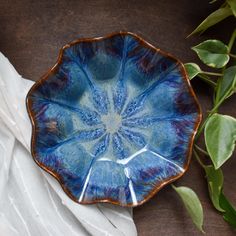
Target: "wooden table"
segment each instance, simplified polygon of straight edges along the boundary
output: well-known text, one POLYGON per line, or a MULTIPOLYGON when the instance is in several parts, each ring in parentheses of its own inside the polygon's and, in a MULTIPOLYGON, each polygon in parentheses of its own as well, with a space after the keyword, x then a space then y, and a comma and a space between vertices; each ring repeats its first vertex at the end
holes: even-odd
MULTIPOLYGON (((209 30, 202 36, 196 36, 186 39, 186 37, 200 21, 212 11, 217 8, 220 3, 209 5, 207 0, 197 0, 193 1, 185 0, 174 1, 168 0, 123 1, 103 0, 93 1, 87 0, 49 1, 45 0, 37 1, 23 0, 19 1, 7 0, 0 0, 0 49, 10 60, 22 76, 36 81, 55 63, 59 50, 64 44, 80 37, 102 36, 115 31, 124 30, 135 32, 154 45, 175 55, 184 62, 198 61, 195 55, 189 48, 209 37, 216 37, 227 42, 233 27, 235 27, 235 21, 231 20, 221 23, 217 29, 209 30)), ((183 236, 201 235, 193 225, 180 200, 171 187, 165 187, 152 199, 142 206, 134 209, 134 218, 140 236, 168 235, 183 236)), ((195 190, 199 196, 203 205, 205 217, 204 227, 206 235, 223 236, 228 236, 236 234, 213 208, 209 200, 203 171, 193 158, 188 172, 175 184, 189 186, 195 190)), ((231 201, 236 205, 236 159, 234 156, 223 168, 225 175, 225 191, 231 201)), ((205 84, 196 79, 193 84, 202 106, 204 112, 210 108, 212 92, 205 84)), ((236 116, 235 97, 225 103, 222 113, 229 114, 236 116)))

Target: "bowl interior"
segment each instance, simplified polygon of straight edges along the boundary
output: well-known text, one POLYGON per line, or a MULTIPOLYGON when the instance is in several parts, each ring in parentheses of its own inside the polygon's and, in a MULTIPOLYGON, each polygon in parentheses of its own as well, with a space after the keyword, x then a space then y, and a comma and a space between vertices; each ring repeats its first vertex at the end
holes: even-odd
POLYGON ((193 137, 200 120, 200 111, 182 65, 179 61, 148 44, 136 35, 128 33, 120 33, 103 38, 80 40, 65 46, 61 52, 56 66, 49 71, 47 75, 34 85, 27 97, 28 110, 33 124, 32 149, 33 157, 40 166, 55 176, 60 182, 67 193, 76 201, 82 203, 90 203, 106 201, 127 206, 136 206, 147 200, 165 184, 181 176, 187 168, 189 161, 193 137))

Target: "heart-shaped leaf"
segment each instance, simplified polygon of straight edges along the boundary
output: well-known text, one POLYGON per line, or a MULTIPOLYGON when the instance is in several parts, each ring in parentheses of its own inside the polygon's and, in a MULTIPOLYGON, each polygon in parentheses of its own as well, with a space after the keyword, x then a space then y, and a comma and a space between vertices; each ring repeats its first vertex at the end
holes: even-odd
POLYGON ((216 24, 233 14, 231 9, 227 6, 223 8, 221 8, 219 9, 210 14, 193 32, 188 36, 190 36, 196 33, 201 33, 203 32, 210 27, 216 24))
POLYGON ((222 209, 224 209, 225 212, 223 213, 223 217, 225 221, 229 223, 229 224, 235 228, 236 228, 236 211, 229 201, 228 200, 224 195, 225 194, 221 193, 220 200, 220 205, 222 209))
POLYGON ((197 54, 202 61, 207 65, 214 68, 221 68, 225 66, 228 62, 230 58, 228 54, 228 47, 222 42, 218 40, 207 40, 192 48, 197 54))
POLYGON ((236 17, 236 1, 234 0, 227 0, 227 2, 229 5, 235 17, 236 17))
POLYGON ((223 78, 218 80, 217 89, 216 97, 216 101, 214 102, 218 103, 222 98, 226 97, 231 94, 235 90, 236 86, 236 66, 232 66, 228 68, 227 68, 224 73, 223 78))
POLYGON ((224 178, 223 179, 223 174, 221 170, 222 169, 215 170, 215 168, 211 165, 207 166, 205 166, 206 178, 207 178, 209 194, 212 202, 214 206, 217 210, 222 212, 224 211, 220 206, 220 197, 222 190, 224 178))
POLYGON ((217 114, 213 114, 210 118, 206 124, 205 129, 205 141, 207 149, 208 152, 214 165, 215 169, 217 169, 229 159, 233 152, 235 147, 236 135, 236 119, 230 116, 223 115, 217 114))
POLYGON ((187 63, 184 65, 190 80, 192 79, 200 73, 202 72, 199 66, 195 63, 187 63))
POLYGON ((203 225, 203 220, 204 216, 203 215, 203 211, 201 203, 198 197, 195 192, 191 189, 187 187, 182 186, 180 187, 176 187, 173 185, 172 185, 175 190, 178 194, 182 200, 193 222, 200 231, 204 232, 202 227, 203 225))

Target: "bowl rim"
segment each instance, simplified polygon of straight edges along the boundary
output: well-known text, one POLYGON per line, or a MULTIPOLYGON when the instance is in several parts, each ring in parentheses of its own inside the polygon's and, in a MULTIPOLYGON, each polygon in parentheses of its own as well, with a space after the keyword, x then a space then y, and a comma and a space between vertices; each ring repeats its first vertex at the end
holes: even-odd
POLYGON ((150 199, 165 186, 173 182, 183 176, 189 167, 190 162, 191 158, 194 139, 202 119, 202 112, 201 107, 197 98, 190 83, 186 70, 182 62, 173 55, 154 46, 136 34, 128 31, 117 31, 101 37, 80 38, 68 43, 61 48, 56 63, 37 81, 33 85, 28 92, 26 96, 26 106, 28 114, 29 115, 32 127, 31 142, 31 152, 33 159, 38 166, 51 175, 57 180, 66 194, 74 201, 80 204, 85 204, 106 203, 110 203, 121 206, 130 207, 134 207, 139 206, 146 202, 150 199), (35 145, 36 135, 37 137, 36 123, 34 119, 34 113, 32 109, 32 102, 30 94, 36 90, 38 86, 48 79, 50 74, 54 73, 62 61, 64 50, 76 44, 87 42, 93 42, 100 41, 114 37, 119 35, 124 36, 128 35, 133 37, 137 39, 144 47, 148 47, 154 51, 160 53, 165 57, 175 61, 180 67, 180 72, 187 85, 190 94, 193 98, 197 107, 197 111, 198 115, 195 121, 194 128, 190 137, 189 136, 190 142, 188 148, 186 152, 185 157, 187 161, 184 167, 183 166, 183 171, 176 175, 168 178, 160 184, 155 186, 143 199, 142 201, 138 201, 137 203, 123 204, 119 201, 109 198, 100 199, 96 199, 92 201, 80 201, 66 188, 57 172, 54 171, 42 163, 39 162, 36 157, 35 145))

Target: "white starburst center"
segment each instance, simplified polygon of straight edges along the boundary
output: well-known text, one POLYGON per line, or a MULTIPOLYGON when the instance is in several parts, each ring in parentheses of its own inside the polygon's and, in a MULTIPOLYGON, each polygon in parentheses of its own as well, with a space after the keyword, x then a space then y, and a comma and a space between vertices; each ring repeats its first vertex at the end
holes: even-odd
POLYGON ((110 113, 110 114, 102 116, 101 118, 102 120, 105 125, 106 129, 108 133, 114 133, 118 131, 121 126, 121 123, 122 119, 120 115, 115 113, 110 113))

